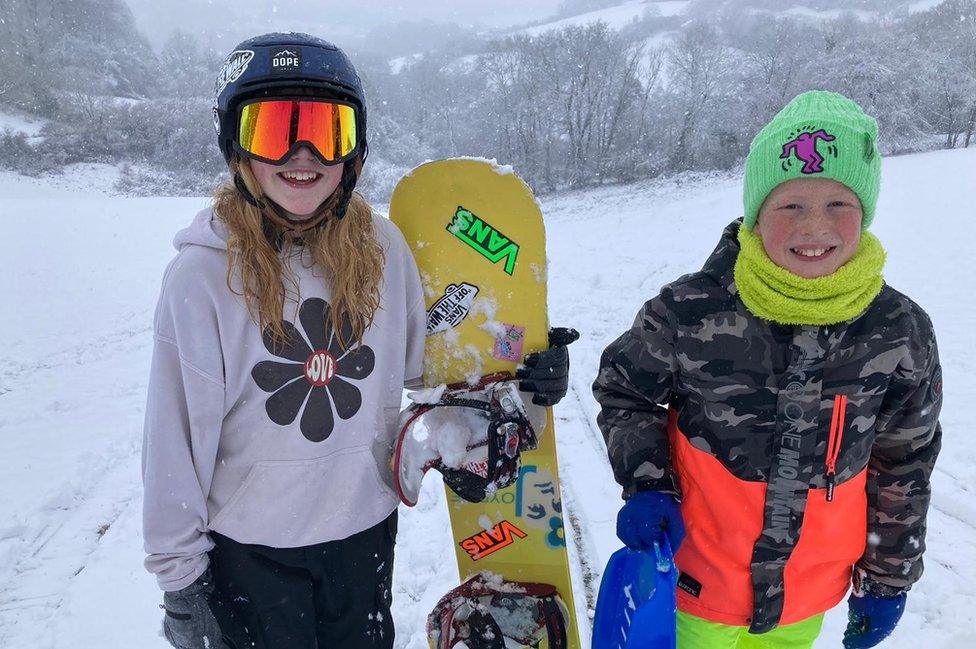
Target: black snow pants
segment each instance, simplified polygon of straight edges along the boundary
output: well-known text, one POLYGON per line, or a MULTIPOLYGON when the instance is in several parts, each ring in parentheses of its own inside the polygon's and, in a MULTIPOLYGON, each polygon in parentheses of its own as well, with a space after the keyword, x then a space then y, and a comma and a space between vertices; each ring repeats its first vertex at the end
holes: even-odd
POLYGON ((397 515, 395 510, 387 520, 345 539, 297 548, 278 548, 240 543, 211 531, 215 546, 209 554, 215 589, 211 606, 224 634, 224 646, 230 649, 388 649, 393 646, 394 628, 390 609, 392 600, 391 585, 397 515))

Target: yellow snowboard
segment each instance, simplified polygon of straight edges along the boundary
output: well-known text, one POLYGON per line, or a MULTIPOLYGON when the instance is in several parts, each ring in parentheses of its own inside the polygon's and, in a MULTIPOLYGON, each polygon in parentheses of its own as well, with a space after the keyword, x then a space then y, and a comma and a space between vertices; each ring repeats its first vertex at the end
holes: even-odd
MULTIPOLYGON (((449 159, 422 164, 401 180, 393 193, 389 217, 402 231, 420 269, 428 312, 424 383, 426 387, 463 382, 500 371, 513 373, 524 354, 548 348, 545 237, 543 218, 535 198, 525 183, 511 171, 481 159, 449 159)), ((580 648, 561 505, 552 410, 547 408, 547 426, 539 435, 539 448, 523 453, 519 480, 480 503, 468 503, 446 489, 460 579, 485 570, 511 581, 544 583, 554 585, 568 610, 568 647, 580 648)))

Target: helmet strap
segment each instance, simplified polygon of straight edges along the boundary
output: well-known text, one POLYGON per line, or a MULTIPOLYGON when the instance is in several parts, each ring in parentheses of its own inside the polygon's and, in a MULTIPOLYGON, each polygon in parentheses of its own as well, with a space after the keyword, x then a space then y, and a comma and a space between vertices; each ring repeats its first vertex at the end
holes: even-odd
POLYGON ((262 200, 257 198, 249 189, 239 171, 232 165, 234 173, 233 182, 238 192, 247 203, 255 207, 261 212, 265 234, 276 250, 280 251, 286 238, 299 239, 302 234, 323 224, 331 212, 337 220, 345 216, 367 154, 366 142, 363 142, 363 150, 361 155, 349 160, 344 163, 342 176, 338 187, 308 218, 298 221, 290 219, 287 211, 274 201, 267 197, 262 200))
POLYGON ((300 221, 295 221, 289 218, 287 211, 274 201, 267 197, 263 200, 258 199, 248 188, 243 178, 239 172, 235 172, 233 179, 235 187, 244 200, 249 204, 255 207, 261 212, 264 232, 267 238, 273 245, 276 250, 280 251, 286 238, 299 239, 301 234, 321 225, 326 219, 334 203, 337 218, 342 218, 337 209, 339 205, 343 205, 342 212, 344 214, 348 199, 344 201, 345 195, 345 188, 338 204, 330 197, 323 202, 309 217, 300 221))
POLYGON ((340 219, 344 217, 353 195, 353 190, 357 181, 362 168, 363 157, 357 157, 344 163, 343 172, 339 187, 341 194, 335 206, 334 212, 337 219, 340 219))

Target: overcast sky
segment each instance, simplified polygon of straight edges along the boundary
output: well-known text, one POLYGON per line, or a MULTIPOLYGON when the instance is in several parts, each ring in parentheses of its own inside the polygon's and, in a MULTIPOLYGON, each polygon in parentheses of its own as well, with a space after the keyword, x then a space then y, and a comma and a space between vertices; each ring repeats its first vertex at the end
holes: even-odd
POLYGON ((402 21, 431 20, 494 28, 516 25, 552 16, 560 0, 419 0, 392 2, 388 0, 165 0, 126 0, 132 9, 138 25, 157 48, 176 27, 192 33, 209 35, 217 49, 224 49, 250 35, 272 30, 309 31, 342 45, 343 40, 360 37, 374 27, 402 21))

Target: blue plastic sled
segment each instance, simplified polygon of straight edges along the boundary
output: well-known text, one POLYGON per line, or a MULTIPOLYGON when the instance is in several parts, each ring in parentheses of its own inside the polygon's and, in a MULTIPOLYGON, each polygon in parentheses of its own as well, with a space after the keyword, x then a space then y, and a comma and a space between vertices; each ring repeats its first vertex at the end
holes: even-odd
POLYGON ((595 614, 591 649, 676 649, 676 595, 677 573, 669 543, 666 538, 662 547, 655 543, 654 552, 645 552, 622 548, 612 555, 603 574, 595 614))

